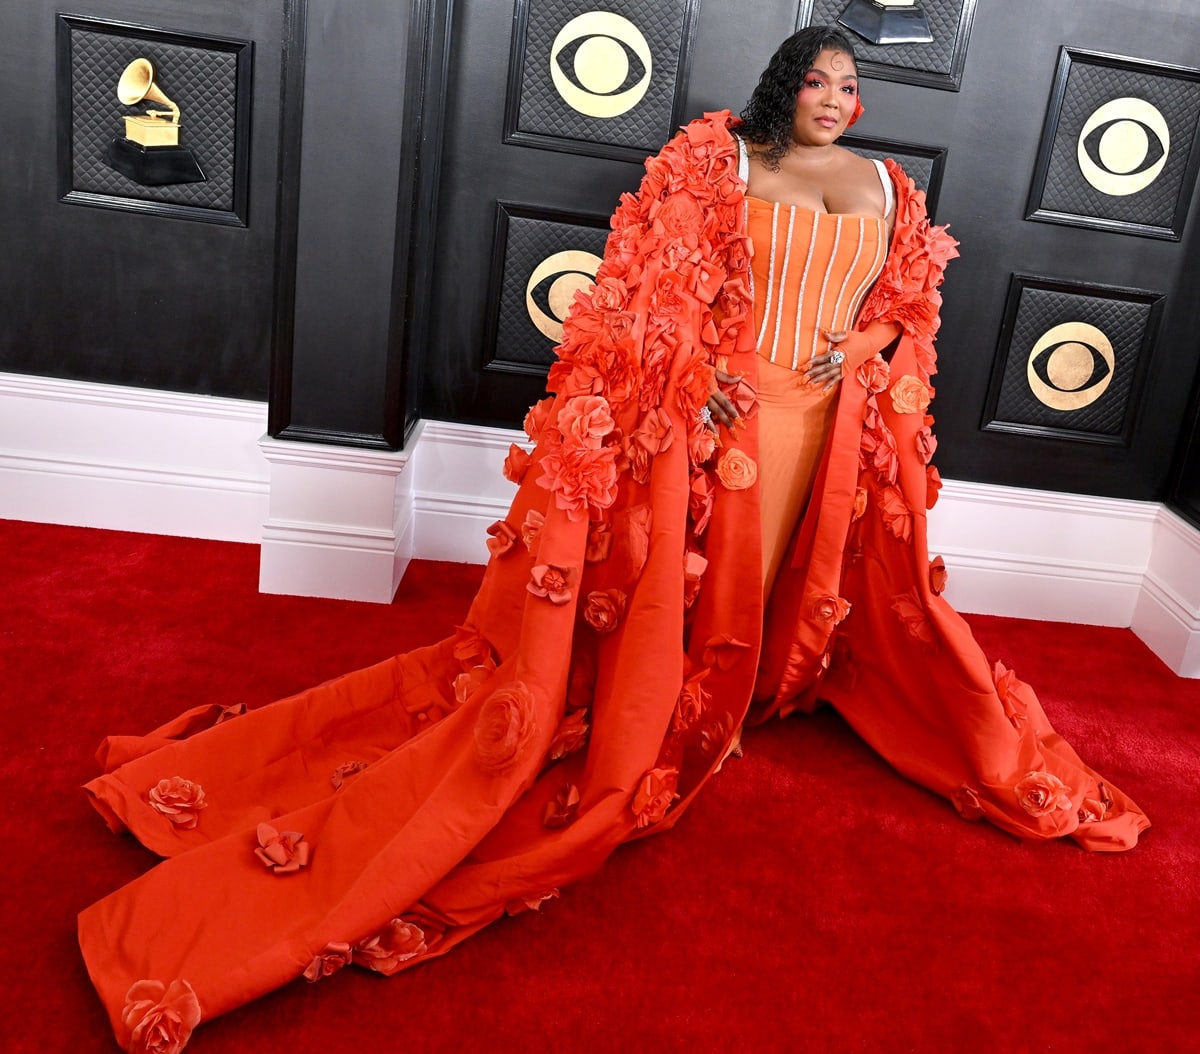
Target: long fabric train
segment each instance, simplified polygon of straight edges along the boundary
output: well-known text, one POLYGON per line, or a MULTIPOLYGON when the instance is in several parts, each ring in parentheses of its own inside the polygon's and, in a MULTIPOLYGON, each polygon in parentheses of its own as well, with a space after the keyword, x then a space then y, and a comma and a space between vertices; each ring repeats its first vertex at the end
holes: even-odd
POLYGON ((798 526, 764 621, 757 486, 756 360, 737 146, 725 111, 689 124, 648 166, 639 194, 623 196, 593 291, 576 297, 545 398, 525 420, 534 452, 513 446, 504 470, 520 486, 508 515, 489 529, 490 566, 466 619, 452 637, 251 712, 216 705, 187 713, 146 737, 110 737, 100 750, 106 773, 86 787, 100 813, 168 860, 79 915, 80 945, 119 1042, 128 1050, 181 1049, 196 1025, 302 975, 314 981, 351 962, 389 975, 445 951, 501 914, 537 908, 562 885, 593 871, 621 841, 670 827, 730 750, 752 703, 756 719, 829 700, 902 772, 950 798, 966 818, 985 816, 1011 833, 1039 838, 1068 834, 1091 850, 1128 848, 1148 822, 1134 806, 1090 771, 1050 727, 1030 688, 983 658, 962 621, 939 596, 943 569, 925 551, 925 508, 937 494, 927 410, 942 269, 955 243, 925 218, 923 196, 893 164, 898 217, 891 253, 858 321, 898 320, 906 331, 889 366, 877 357, 846 378, 807 514, 798 526), (744 379, 730 388, 748 423, 720 444, 697 421, 718 364, 744 379))

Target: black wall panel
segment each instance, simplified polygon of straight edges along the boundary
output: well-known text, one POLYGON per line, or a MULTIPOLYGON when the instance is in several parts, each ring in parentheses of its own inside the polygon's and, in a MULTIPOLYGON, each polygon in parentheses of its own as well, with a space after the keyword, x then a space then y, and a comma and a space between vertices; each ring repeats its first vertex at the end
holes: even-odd
MULTIPOLYGON (((596 222, 641 177, 640 163, 557 133, 553 144, 524 142, 511 122, 515 0, 415 0, 410 4, 324 0, 250 0, 236 5, 197 5, 179 0, 104 0, 72 14, 255 42, 246 227, 226 226, 63 203, 57 193, 55 4, 29 0, 6 6, 0 42, 0 119, 7 146, 0 154, 0 370, 261 399, 270 392, 273 433, 288 438, 397 447, 418 415, 514 426, 542 388, 540 375, 499 368, 497 297, 506 247, 496 243, 499 206, 596 222)), ((937 402, 940 468, 951 478, 1200 505, 1196 394, 1200 299, 1193 296, 1200 250, 1194 187, 1178 242, 1025 219, 1061 47, 1182 66, 1196 66, 1200 16, 1191 0, 1092 0, 1088 3, 977 2, 958 89, 874 75, 862 83, 867 112, 854 134, 938 153, 938 216, 963 243, 946 285, 937 402), (1134 289, 1161 296, 1152 345, 1141 350, 1137 391, 1119 443, 1086 443, 1058 433, 989 428, 989 391, 1006 350, 1001 341, 1013 275, 1033 275, 1071 287, 1134 289)), ((685 2, 673 97, 681 118, 745 102, 768 55, 812 5, 796 0, 685 2)), ((540 16, 584 12, 604 5, 535 0, 540 16)), ((641 0, 606 5, 633 21, 648 15, 641 0)))
MULTIPOLYGON (((1197 372, 1192 335, 1200 330, 1200 300, 1190 295, 1181 275, 1198 242, 1195 216, 1189 214, 1179 242, 1031 221, 1024 218, 1062 46, 1180 66, 1195 65, 1200 16, 1179 0, 1096 0, 1087 4, 1046 4, 1038 0, 975 4, 965 64, 957 87, 868 74, 861 87, 867 113, 854 135, 940 150, 937 215, 963 244, 946 281, 937 401, 940 469, 950 478, 1141 499, 1162 498, 1169 489, 1172 451, 1184 426, 1189 389, 1197 372), (1014 274, 1036 275, 1074 287, 1145 290, 1157 304, 1151 343, 1139 348, 1132 380, 1109 401, 1124 398, 1112 443, 1078 442, 1098 426, 1084 415, 1060 414, 1055 429, 991 429, 990 381, 1010 349, 1001 346, 1010 284, 1014 274)), ((462 0, 456 10, 438 239, 422 413, 430 416, 513 425, 539 393, 535 379, 491 372, 487 300, 497 286, 488 240, 497 201, 588 214, 610 211, 620 191, 637 186, 641 165, 503 141, 504 95, 511 61, 506 42, 511 7, 486 0, 462 0)), ((705 0, 689 42, 684 116, 722 108, 741 109, 776 44, 806 18, 812 4, 788 0, 750 4, 705 0)), ((560 2, 560 21, 589 5, 560 2)), ((629 3, 613 7, 637 22, 640 6, 629 3)))
MULTIPOLYGON (((281 41, 286 3, 253 0, 237 4, 197 5, 186 0, 99 2, 71 13, 179 32, 254 41, 256 48, 251 90, 246 226, 222 225, 60 201, 58 136, 59 122, 56 17, 63 5, 44 0, 5 4, 0 43, 0 122, 6 147, 0 152, 0 370, 196 393, 261 399, 266 397, 273 323, 276 187, 281 41)), ((95 134, 116 137, 125 108, 117 100, 113 83, 109 123, 95 134)))

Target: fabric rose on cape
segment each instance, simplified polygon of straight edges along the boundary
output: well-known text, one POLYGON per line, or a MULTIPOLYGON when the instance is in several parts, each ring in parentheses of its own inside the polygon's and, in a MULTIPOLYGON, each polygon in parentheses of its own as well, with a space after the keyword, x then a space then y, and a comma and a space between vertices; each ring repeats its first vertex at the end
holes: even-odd
POLYGON ((461 706, 467 702, 471 695, 487 681, 496 668, 495 663, 489 660, 457 675, 452 682, 455 704, 461 706))
POLYGON ((939 472, 936 467, 929 464, 926 468, 927 485, 926 496, 926 509, 933 509, 938 499, 939 493, 943 485, 939 472))
POLYGON ((871 394, 876 394, 885 390, 890 382, 890 366, 880 356, 876 355, 861 364, 855 372, 855 376, 859 383, 871 394))
POLYGON ((320 954, 316 956, 304 970, 303 977, 312 984, 326 977, 339 970, 350 963, 352 959, 352 949, 350 944, 345 942, 329 942, 320 954))
POLYGON ((689 459, 693 465, 700 465, 710 461, 719 444, 716 436, 711 429, 695 420, 688 432, 688 447, 689 459))
POLYGON ((753 646, 748 642, 742 641, 726 633, 711 636, 706 642, 702 658, 705 665, 726 671, 732 668, 747 652, 753 646))
MULTIPOLYGON (((916 436, 915 441, 917 450, 922 462, 926 464, 930 463, 937 449, 937 440, 927 422, 926 422, 916 436)), ((927 418, 930 422, 933 418, 927 418)))
POLYGON ((626 602, 626 595, 622 590, 614 589, 592 591, 588 595, 583 612, 584 619, 597 633, 604 634, 610 633, 616 629, 625 612, 626 602))
POLYGON ((626 461, 619 468, 627 468, 635 482, 644 485, 649 482, 652 454, 632 435, 624 437, 621 443, 621 449, 626 461))
POLYGON ((557 606, 568 603, 573 596, 572 583, 574 575, 572 569, 562 568, 551 565, 535 565, 531 571, 531 580, 527 585, 527 590, 535 596, 548 599, 557 606))
POLYGON ((700 205, 694 197, 684 190, 671 195, 655 208, 652 208, 654 227, 670 239, 678 239, 685 238, 689 235, 698 236, 703 230, 705 215, 700 205))
POLYGON ((551 396, 547 396, 531 407, 527 413, 524 422, 524 429, 531 442, 537 443, 552 415, 555 399, 551 396))
POLYGON ((943 557, 939 555, 932 559, 929 566, 929 584, 931 591, 936 595, 941 595, 945 590, 948 580, 948 572, 943 557))
POLYGON ((490 645, 473 625, 455 626, 455 642, 453 650, 454 658, 467 670, 481 664, 491 662, 494 666, 494 654, 490 645))
POLYGON ((891 401, 896 412, 904 414, 923 413, 930 403, 931 396, 927 385, 919 378, 910 374, 906 374, 895 381, 890 390, 891 401))
POLYGON ((952 803, 959 814, 964 820, 975 821, 984 816, 984 810, 979 797, 975 790, 964 784, 955 791, 951 798, 952 803))
POLYGON ((1014 786, 1014 792, 1021 807, 1032 817, 1041 817, 1058 810, 1066 811, 1073 809, 1069 789, 1061 779, 1051 773, 1043 771, 1031 771, 1014 786))
POLYGON ((540 462, 542 473, 537 483, 552 493, 557 507, 565 511, 571 520, 583 519, 589 511, 598 512, 608 508, 615 500, 617 483, 616 449, 611 445, 595 448, 564 444, 553 448, 540 462))
POLYGON ((331 775, 330 782, 334 789, 340 789, 347 777, 357 774, 368 767, 366 762, 358 760, 338 764, 331 775))
POLYGON ((684 566, 684 602, 686 607, 690 607, 698 596, 701 586, 702 578, 708 566, 708 560, 698 552, 693 550, 689 550, 685 553, 684 566))
POLYGON ((281 832, 269 824, 259 823, 257 829, 258 846, 254 852, 259 861, 276 875, 292 874, 307 866, 311 855, 311 848, 300 832, 281 832))
POLYGON ((590 293, 590 300, 593 307, 601 311, 621 311, 627 306, 629 299, 629 293, 625 282, 618 278, 609 276, 596 279, 590 293))
POLYGON ((500 775, 515 766, 536 734, 537 729, 532 692, 522 681, 514 681, 492 693, 482 705, 474 726, 474 740, 477 759, 481 768, 490 775, 500 775))
POLYGON ((180 829, 187 830, 195 828, 198 822, 198 812, 208 806, 201 784, 177 776, 159 780, 149 791, 148 798, 150 806, 164 816, 174 825, 180 829))
POLYGON ((1104 782, 1098 782, 1095 795, 1085 796, 1078 811, 1078 818, 1080 823, 1089 823, 1098 822, 1106 818, 1114 802, 1104 782))
POLYGON ((505 909, 507 915, 512 916, 522 914, 528 911, 540 911, 542 905, 548 901, 559 897, 559 890, 555 888, 531 896, 516 898, 508 902, 505 909))
POLYGON ((185 980, 175 980, 168 986, 157 980, 139 980, 129 988, 122 1014, 122 1024, 131 1032, 125 1048, 131 1054, 176 1054, 183 1049, 202 1017, 198 999, 191 985, 185 980))
POLYGON ((734 718, 727 711, 707 723, 701 733, 701 749, 705 754, 712 755, 724 748, 727 743, 731 744, 728 753, 740 753, 739 741, 740 737, 735 728, 734 718))
POLYGON ((885 486, 880 493, 879 503, 881 515, 886 526, 897 539, 907 544, 911 541, 913 524, 911 512, 900 490, 893 486, 885 486))
POLYGON ((531 454, 515 444, 510 444, 509 452, 503 464, 503 474, 507 480, 518 486, 522 483, 532 462, 531 454))
POLYGON ((676 731, 684 731, 697 722, 706 708, 709 695, 702 687, 702 682, 710 672, 707 668, 699 671, 684 682, 677 700, 671 727, 676 731))
POLYGON ((564 438, 588 449, 598 449, 615 426, 607 400, 601 395, 587 395, 568 399, 560 411, 556 425, 564 438))
MULTIPOLYGON (((694 421, 701 408, 706 404, 710 395, 717 387, 714 367, 708 363, 708 352, 703 349, 694 353, 684 364, 680 372, 677 392, 680 411, 686 421, 694 421)), ((713 432, 704 427, 704 432, 711 437, 713 432)))
POLYGON ((357 943, 353 949, 353 960, 360 965, 389 977, 398 971, 403 963, 422 955, 428 950, 424 931, 418 926, 399 917, 393 919, 378 933, 357 943))
POLYGON ((1017 689, 1021 684, 1013 670, 1006 668, 1002 662, 997 660, 993 666, 993 678, 996 690, 1006 716, 1015 729, 1020 730, 1021 724, 1027 720, 1027 706, 1017 693, 1017 689))
POLYGON ((543 825, 550 829, 557 829, 569 825, 576 817, 581 798, 578 788, 573 784, 565 784, 547 804, 543 814, 543 825))
POLYGON ((521 539, 527 550, 533 551, 545 523, 545 516, 541 511, 534 509, 529 509, 521 525, 521 539))
POLYGON ((498 557, 511 550, 516 540, 516 533, 510 525, 504 520, 499 520, 490 525, 486 531, 488 537, 486 545, 492 556, 498 557))
POLYGON ((636 817, 636 826, 640 829, 661 821, 671 804, 678 796, 676 789, 679 773, 675 767, 652 768, 644 774, 637 784, 631 804, 632 809, 636 817))
POLYGON ((673 427, 669 416, 659 408, 653 408, 646 412, 632 436, 645 450, 650 455, 655 455, 669 448, 673 439, 673 427))
POLYGON ((819 621, 828 623, 837 624, 844 620, 850 611, 851 605, 843 598, 831 595, 817 597, 813 602, 812 609, 813 617, 819 621))
POLYGON ((589 524, 585 553, 585 563, 599 563, 607 559, 610 554, 613 540, 612 530, 609 523, 602 521, 589 524))
POLYGON ((891 607, 904 625, 910 636, 926 645, 936 645, 936 637, 932 628, 927 620, 923 606, 914 588, 905 593, 894 596, 891 601, 891 607))
POLYGON ((714 493, 712 485, 705 471, 698 469, 691 472, 688 505, 693 524, 693 534, 698 537, 704 532, 711 517, 714 500, 714 493))
POLYGON ((587 721, 587 710, 577 709, 566 714, 560 723, 551 741, 547 756, 549 761, 557 761, 581 749, 586 742, 589 729, 587 721))
POLYGON ((739 448, 729 448, 718 460, 716 474, 722 485, 729 490, 743 490, 752 487, 757 480, 757 464, 739 448))

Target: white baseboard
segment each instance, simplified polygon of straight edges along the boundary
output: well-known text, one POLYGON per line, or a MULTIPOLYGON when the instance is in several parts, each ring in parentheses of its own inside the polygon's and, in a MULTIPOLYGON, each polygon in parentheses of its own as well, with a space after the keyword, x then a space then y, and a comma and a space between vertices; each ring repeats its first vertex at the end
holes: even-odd
POLYGON ((413 456, 413 500, 416 550, 422 558, 470 563, 485 563, 488 557, 486 546, 486 527, 505 516, 517 488, 503 477, 501 469, 512 443, 530 446, 523 431, 427 421, 413 456))
MULTIPOLYGON (((0 517, 167 534, 261 543, 260 586, 264 591, 388 602, 411 558, 481 563, 487 559, 485 528, 506 514, 515 489, 500 473, 510 443, 527 445, 523 431, 423 421, 405 451, 385 452, 265 439, 266 408, 264 404, 0 373, 0 517)), ((930 553, 941 553, 950 571, 947 598, 962 611, 1130 627, 1178 674, 1200 677, 1200 532, 1158 503, 1119 500, 947 480, 929 522, 930 553)))
POLYGON ((265 403, 0 373, 0 517, 140 532, 258 543, 268 504, 268 473, 257 444, 266 427, 267 409, 265 403))
MULTIPOLYGON (((259 445, 271 469, 270 512, 262 528, 259 589, 264 592, 389 603, 413 554, 414 527, 408 451, 391 452, 262 438, 259 445)), ((419 442, 419 428, 413 445, 419 442)))
POLYGON ((929 518, 930 554, 941 553, 950 571, 946 599, 961 611, 1100 625, 1129 626, 1152 549, 1159 504, 954 481, 947 481, 929 518))
POLYGON ((1156 522, 1152 552, 1130 625, 1134 632, 1177 674, 1187 677, 1200 677, 1200 533, 1171 511, 1162 509, 1156 522))

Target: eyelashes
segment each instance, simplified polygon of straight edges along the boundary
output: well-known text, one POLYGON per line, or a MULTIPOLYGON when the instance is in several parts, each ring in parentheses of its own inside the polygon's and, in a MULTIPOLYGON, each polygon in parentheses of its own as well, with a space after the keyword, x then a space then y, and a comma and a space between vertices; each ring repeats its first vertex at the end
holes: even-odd
POLYGON ((566 23, 558 33, 551 48, 550 73, 554 86, 567 104, 583 115, 600 118, 612 118, 628 112, 642 100, 649 86, 653 69, 652 55, 646 39, 636 25, 622 16, 606 11, 591 11, 578 16, 566 23))
POLYGON ((1164 117, 1156 107, 1142 99, 1125 97, 1111 100, 1098 108, 1089 116, 1079 134, 1076 158, 1084 178, 1097 190, 1111 196, 1127 196, 1145 189, 1160 175, 1167 162, 1170 151, 1170 132, 1164 117))

